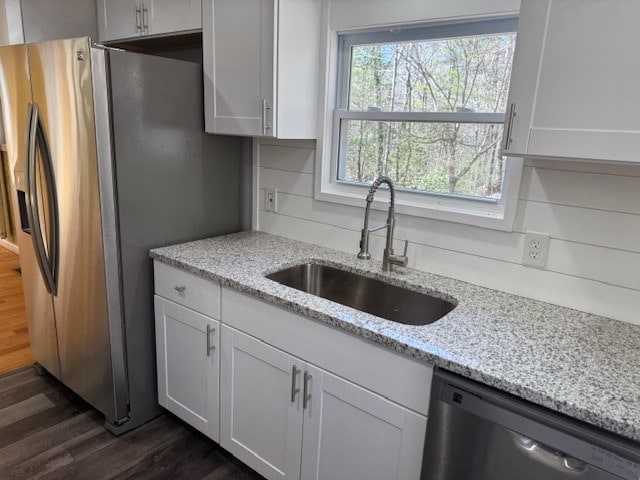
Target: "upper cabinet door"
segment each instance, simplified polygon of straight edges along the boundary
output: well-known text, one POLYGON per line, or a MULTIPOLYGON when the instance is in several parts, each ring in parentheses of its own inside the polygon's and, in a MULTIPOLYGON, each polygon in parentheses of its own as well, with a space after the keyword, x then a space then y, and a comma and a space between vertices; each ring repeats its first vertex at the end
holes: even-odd
POLYGON ((202 29, 202 7, 201 0, 97 0, 99 35, 100 42, 108 42, 142 36, 153 35, 164 35, 187 32, 202 29))
POLYGON ((202 29, 201 0, 144 0, 143 4, 145 20, 147 28, 147 34, 152 35, 156 35, 182 31, 197 30, 202 29))
POLYGON ((203 42, 206 76, 205 80, 207 103, 206 130, 209 132, 252 136, 273 135, 274 47, 274 22, 275 0, 213 0, 204 13, 205 17, 203 42))
POLYGON ((142 17, 141 2, 133 0, 97 0, 98 16, 99 40, 103 42, 139 36, 143 33, 142 24, 142 17))
POLYGON ((319 76, 318 65, 321 0, 209 0, 203 3, 203 54, 205 78, 205 130, 209 133, 296 139, 316 138, 317 101, 319 76))
MULTIPOLYGON (((640 43, 640 3, 636 0, 621 0, 614 2, 604 2, 577 0, 523 0, 510 92, 510 104, 514 105, 515 114, 511 124, 511 142, 505 137, 504 152, 511 155, 527 155, 628 162, 640 162, 640 104, 637 100, 637 87, 640 83, 640 57, 637 53, 637 47, 640 43)), ((507 118, 507 134, 510 125, 507 118)))

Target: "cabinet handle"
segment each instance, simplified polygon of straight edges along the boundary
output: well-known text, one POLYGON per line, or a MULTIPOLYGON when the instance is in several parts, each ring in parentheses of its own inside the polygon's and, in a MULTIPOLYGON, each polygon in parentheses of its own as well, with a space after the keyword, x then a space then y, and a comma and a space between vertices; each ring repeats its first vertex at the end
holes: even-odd
POLYGON ((306 371, 304 372, 303 391, 303 410, 307 408, 308 402, 311 398, 312 396, 308 391, 308 382, 312 379, 312 375, 306 371))
POLYGON ((207 357, 211 357, 211 351, 215 349, 215 345, 211 345, 211 333, 215 332, 215 328, 213 327, 208 323, 207 322, 206 329, 206 339, 207 357))
POLYGON ((291 403, 295 403, 295 398, 296 394, 301 390, 297 387, 296 388, 297 381, 296 383, 297 376, 300 372, 300 368, 299 370, 296 365, 292 365, 291 380, 291 403))
POLYGON ((174 288, 179 294, 183 294, 185 291, 186 290, 186 286, 175 286, 174 288))
POLYGON ((504 134, 505 139, 504 142, 504 150, 508 150, 512 142, 512 131, 514 118, 516 114, 515 107, 515 103, 511 103, 509 108, 508 121, 507 120, 506 130, 504 134))
POLYGON ((142 6, 142 24, 144 31, 145 34, 148 34, 148 10, 144 4, 142 6))
POLYGON ((135 33, 142 32, 142 12, 140 6, 136 5, 135 6, 135 33))
POLYGON ((268 104, 266 99, 262 99, 262 134, 265 135, 267 134, 267 130, 271 129, 270 128, 267 123, 267 113, 270 108, 268 104))

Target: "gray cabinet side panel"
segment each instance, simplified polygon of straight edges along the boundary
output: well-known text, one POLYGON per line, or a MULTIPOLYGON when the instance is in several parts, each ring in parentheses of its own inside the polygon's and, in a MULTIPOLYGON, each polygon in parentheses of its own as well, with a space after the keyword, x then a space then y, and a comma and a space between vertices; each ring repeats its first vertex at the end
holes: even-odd
POLYGON ((25 43, 90 36, 97 41, 97 26, 96 5, 94 1, 80 0, 22 0, 21 2, 24 37, 25 43))
POLYGON ((118 51, 110 51, 114 146, 121 248, 122 278, 132 421, 156 404, 156 398, 152 263, 147 253, 152 248, 240 230, 241 141, 237 138, 215 136, 204 134, 202 70, 199 65, 165 58, 118 51))

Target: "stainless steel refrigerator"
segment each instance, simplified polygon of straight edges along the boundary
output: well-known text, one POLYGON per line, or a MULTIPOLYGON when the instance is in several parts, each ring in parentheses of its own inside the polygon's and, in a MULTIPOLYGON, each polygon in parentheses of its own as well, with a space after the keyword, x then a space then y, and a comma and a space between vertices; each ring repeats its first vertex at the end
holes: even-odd
POLYGON ((130 429, 158 415, 152 301, 153 292, 152 265, 147 253, 150 248, 239 230, 241 225, 241 146, 239 138, 207 136, 203 129, 202 69, 198 64, 92 46, 88 37, 0 48, 0 93, 10 165, 14 166, 19 213, 18 238, 31 346, 36 362, 104 414, 106 425, 116 434, 130 429))

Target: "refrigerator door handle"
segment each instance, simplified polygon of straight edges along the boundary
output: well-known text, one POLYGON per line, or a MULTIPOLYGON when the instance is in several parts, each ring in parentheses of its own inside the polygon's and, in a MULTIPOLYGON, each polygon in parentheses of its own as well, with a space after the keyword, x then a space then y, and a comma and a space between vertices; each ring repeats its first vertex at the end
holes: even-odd
POLYGON ((35 192, 34 191, 36 183, 35 180, 36 171, 35 164, 35 137, 36 127, 34 115, 34 106, 31 102, 28 106, 28 121, 26 131, 26 162, 25 175, 26 173, 25 190, 26 210, 29 227, 29 231, 31 238, 37 263, 39 268, 48 292, 51 293, 49 278, 47 274, 47 266, 42 254, 43 246, 40 236, 40 227, 37 223, 37 216, 34 207, 35 192))
POLYGON ((30 104, 30 120, 27 135, 26 199, 27 207, 27 215, 30 227, 32 240, 37 261, 48 292, 57 295, 58 248, 58 221, 57 198, 50 154, 43 126, 40 119, 38 104, 30 104), (42 225, 40 217, 37 190, 37 168, 36 149, 39 144, 41 148, 42 166, 46 187, 47 210, 50 216, 49 229, 49 256, 44 244, 45 240, 42 235, 42 225))
POLYGON ((39 109, 37 104, 35 104, 35 113, 39 143, 37 143, 41 148, 47 193, 46 199, 48 204, 48 210, 50 217, 50 230, 51 246, 49 262, 52 281, 52 292, 54 296, 57 295, 58 285, 58 278, 60 251, 58 199, 52 159, 47 135, 39 113, 39 109))

